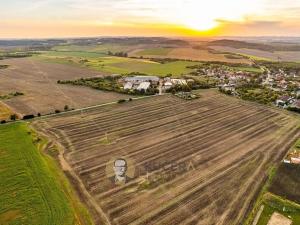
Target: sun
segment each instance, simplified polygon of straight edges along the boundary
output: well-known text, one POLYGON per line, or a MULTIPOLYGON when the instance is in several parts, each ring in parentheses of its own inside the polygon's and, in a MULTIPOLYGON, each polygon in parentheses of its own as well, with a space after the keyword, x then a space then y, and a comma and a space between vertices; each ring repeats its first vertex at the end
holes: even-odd
POLYGON ((185 6, 186 8, 180 12, 180 14, 178 17, 178 21, 182 21, 181 22, 184 26, 194 30, 201 31, 207 31, 212 29, 218 26, 217 17, 218 19, 217 15, 205 11, 201 11, 201 13, 198 12, 199 7, 185 6))
POLYGON ((212 29, 218 26, 218 23, 214 21, 205 21, 201 20, 203 21, 191 21, 185 22, 185 26, 186 26, 194 30, 201 31, 207 31, 212 29))

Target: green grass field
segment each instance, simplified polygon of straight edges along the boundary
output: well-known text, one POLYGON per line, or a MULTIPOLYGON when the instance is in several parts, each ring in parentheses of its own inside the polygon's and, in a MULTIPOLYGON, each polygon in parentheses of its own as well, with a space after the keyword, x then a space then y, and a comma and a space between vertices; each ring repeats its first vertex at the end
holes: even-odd
POLYGON ((239 71, 250 72, 257 73, 261 73, 263 72, 260 68, 250 67, 232 67, 235 71, 239 71))
POLYGON ((116 57, 105 57, 97 61, 92 61, 86 64, 87 66, 95 69, 101 71, 111 73, 119 73, 123 74, 124 73, 139 72, 144 73, 150 75, 156 75, 161 76, 169 74, 176 76, 190 72, 193 70, 185 68, 188 66, 195 65, 195 62, 179 61, 162 64, 147 60, 139 59, 124 58, 116 57))
POLYGON ((41 52, 43 57, 66 57, 83 58, 92 58, 90 59, 97 58, 106 56, 104 53, 98 52, 79 51, 44 51, 46 52, 41 52))
POLYGON ((126 52, 132 49, 133 47, 129 45, 113 44, 101 44, 97 45, 88 45, 84 46, 80 45, 62 45, 56 46, 52 48, 53 50, 62 51, 81 51, 90 52, 105 53, 105 54, 109 51, 116 53, 115 52, 125 51, 126 52))
MULTIPOLYGON (((58 46, 54 48, 54 51, 47 51, 41 52, 41 54, 34 57, 45 61, 87 67, 109 74, 124 74, 134 72, 138 72, 151 75, 165 76, 163 75, 171 74, 176 77, 182 74, 187 74, 193 70, 185 67, 199 64, 200 63, 181 60, 162 64, 145 59, 139 59, 109 56, 107 55, 107 51, 117 52, 118 51, 126 51, 127 46, 115 46, 104 44, 106 45, 84 46, 58 46)), ((166 55, 173 49, 169 48, 149 48, 136 53, 138 55, 166 55)), ((261 69, 252 67, 242 66, 240 67, 230 67, 231 70, 238 71, 253 72, 258 73, 262 72, 261 69)))
POLYGON ((170 52, 174 49, 170 48, 148 48, 150 49, 145 49, 140 51, 136 53, 136 55, 141 56, 150 55, 167 56, 169 52, 170 52))
POLYGON ((109 74, 115 74, 113 73, 124 74, 133 72, 137 72, 144 73, 150 75, 155 75, 162 76, 170 74, 177 76, 188 73, 193 70, 185 67, 195 65, 198 63, 196 62, 182 61, 178 61, 162 64, 148 60, 144 59, 139 59, 129 58, 110 56, 106 56, 100 53, 84 52, 76 52, 47 51, 49 52, 44 52, 40 55, 34 57, 38 59, 51 62, 66 64, 81 66, 90 68, 109 74), (81 62, 82 59, 89 60, 85 62, 81 62))
POLYGON ((46 142, 43 138, 39 138, 23 121, 18 123, 2 125, 0 127, 0 200, 0 224, 3 225, 81 225, 88 225, 92 224, 91 220, 87 212, 75 197, 72 189, 64 176, 53 159, 43 153, 39 150, 46 142))

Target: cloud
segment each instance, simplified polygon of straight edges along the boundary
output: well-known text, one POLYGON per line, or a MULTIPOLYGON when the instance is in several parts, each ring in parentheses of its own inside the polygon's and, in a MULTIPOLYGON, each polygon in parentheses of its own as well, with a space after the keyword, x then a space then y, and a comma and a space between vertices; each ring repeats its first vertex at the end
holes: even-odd
MULTIPOLYGON (((54 24, 67 26, 71 24, 80 25, 80 29, 84 30, 83 26, 88 26, 90 30, 95 26, 95 30, 105 28, 109 31, 108 26, 115 27, 122 27, 126 33, 126 27, 139 29, 152 27, 160 24, 169 30, 176 26, 181 27, 198 29, 220 25, 214 30, 219 34, 241 35, 240 34, 262 35, 271 34, 300 35, 300 31, 296 29, 300 24, 300 0, 228 0, 224 1, 220 0, 117 0, 10 0, 0 2, 1 14, 0 29, 4 29, 8 30, 9 25, 18 27, 34 27, 34 22, 38 21, 42 23, 46 26, 53 26, 52 29, 56 28, 54 24)), ((29 28, 27 32, 31 32, 29 28)))

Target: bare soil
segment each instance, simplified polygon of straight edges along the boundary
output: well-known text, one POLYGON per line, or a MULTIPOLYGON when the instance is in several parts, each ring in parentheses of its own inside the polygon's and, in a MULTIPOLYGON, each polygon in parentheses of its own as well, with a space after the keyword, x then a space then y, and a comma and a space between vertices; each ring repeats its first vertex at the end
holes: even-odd
MULTIPOLYGON (((212 53, 207 50, 201 50, 195 49, 188 47, 184 47, 186 48, 173 48, 170 52, 165 55, 143 55, 143 57, 150 58, 170 58, 186 60, 203 61, 217 61, 221 62, 238 63, 242 63, 249 64, 252 62, 247 59, 234 59, 226 58, 224 54, 222 53, 216 54, 218 53, 212 53)), ((144 49, 134 49, 136 50, 130 52, 129 55, 132 56, 138 57, 141 55, 137 54, 144 49)))
POLYGON ((10 65, 8 69, 0 70, 0 76, 1 92, 5 93, 9 93, 17 91, 24 93, 24 96, 15 97, 5 101, 13 110, 21 114, 42 113, 42 114, 52 112, 56 109, 63 110, 65 105, 67 105, 71 108, 77 108, 109 102, 128 97, 129 96, 111 92, 106 92, 85 87, 57 84, 57 80, 69 80, 87 77, 102 76, 103 74, 89 69, 76 67, 74 66, 61 64, 41 62, 32 58, 23 58, 21 59, 17 59, 1 60, 5 64, 10 65))
POLYGON ((82 114, 70 113, 36 121, 35 126, 49 135, 65 148, 64 156, 75 175, 81 181, 77 184, 85 189, 85 198, 94 201, 89 205, 94 213, 96 224, 140 224, 148 225, 155 224, 174 225, 179 224, 230 225, 241 224, 265 181, 270 167, 279 162, 300 134, 298 121, 292 116, 282 111, 228 97, 212 91, 202 92, 202 97, 191 102, 167 95, 91 109, 82 114), (130 159, 135 169, 135 176, 126 185, 116 186, 109 183, 106 166, 113 157, 122 157, 130 159), (106 144, 100 141, 107 136, 115 138, 113 142, 106 144))
POLYGON ((268 223, 268 225, 291 225, 292 223, 292 221, 284 216, 280 214, 275 212, 271 217, 268 223))

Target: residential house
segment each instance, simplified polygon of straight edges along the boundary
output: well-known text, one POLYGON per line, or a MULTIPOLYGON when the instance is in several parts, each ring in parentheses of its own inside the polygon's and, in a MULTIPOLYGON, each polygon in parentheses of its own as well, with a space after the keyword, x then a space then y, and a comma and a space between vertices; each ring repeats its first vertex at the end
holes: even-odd
POLYGON ((289 96, 282 96, 276 100, 276 106, 284 108, 287 108, 289 104, 291 104, 293 102, 293 98, 292 98, 289 96))
POLYGON ((290 106, 291 108, 300 109, 300 100, 298 99, 299 100, 295 100, 290 106))

